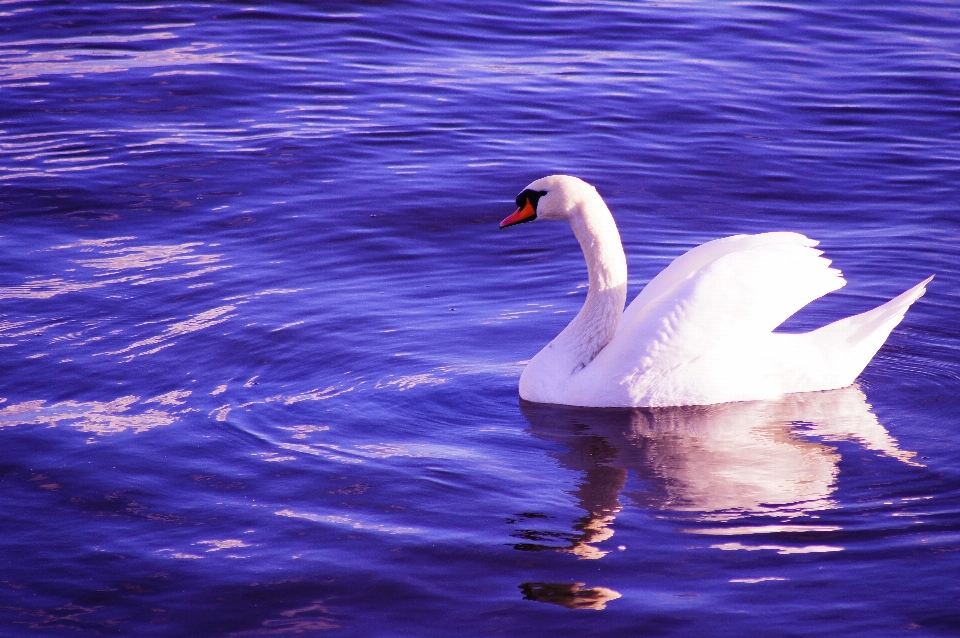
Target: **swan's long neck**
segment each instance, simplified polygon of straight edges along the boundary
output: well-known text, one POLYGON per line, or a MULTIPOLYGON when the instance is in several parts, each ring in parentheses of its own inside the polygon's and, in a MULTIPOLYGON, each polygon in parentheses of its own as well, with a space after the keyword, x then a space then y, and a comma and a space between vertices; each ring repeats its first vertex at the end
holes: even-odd
POLYGON ((588 267, 589 285, 587 297, 581 311, 551 344, 564 351, 573 367, 570 373, 575 372, 587 365, 613 337, 624 309, 627 284, 627 267, 619 233, 613 218, 601 197, 593 188, 589 188, 570 215, 570 224, 581 246, 588 267))

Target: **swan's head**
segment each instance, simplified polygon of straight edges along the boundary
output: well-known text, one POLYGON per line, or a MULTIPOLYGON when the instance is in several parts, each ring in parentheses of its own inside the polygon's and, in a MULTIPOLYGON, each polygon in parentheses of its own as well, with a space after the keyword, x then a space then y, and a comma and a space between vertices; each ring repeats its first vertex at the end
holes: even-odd
POLYGON ((516 197, 517 210, 500 223, 500 229, 538 219, 559 220, 568 220, 573 212, 583 201, 585 192, 597 193, 594 188, 578 178, 564 175, 553 175, 536 180, 529 185, 516 197))

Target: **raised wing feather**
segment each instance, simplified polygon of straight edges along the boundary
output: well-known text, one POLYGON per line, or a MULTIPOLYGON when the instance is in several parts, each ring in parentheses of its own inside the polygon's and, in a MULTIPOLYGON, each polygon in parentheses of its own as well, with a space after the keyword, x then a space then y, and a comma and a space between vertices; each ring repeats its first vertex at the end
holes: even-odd
POLYGON ((643 308, 658 298, 668 294, 702 268, 728 254, 764 246, 783 245, 794 245, 812 247, 819 243, 800 234, 788 232, 774 232, 754 235, 738 235, 717 239, 698 246, 678 257, 649 282, 624 312, 618 330, 629 327, 634 319, 643 308))
MULTIPOLYGON (((756 353, 757 346, 780 324, 811 301, 843 286, 846 282, 805 236, 790 233, 774 233, 764 235, 735 237, 726 242, 706 244, 688 254, 701 252, 683 261, 679 259, 650 284, 657 286, 648 294, 641 293, 625 315, 614 338, 583 372, 621 379, 627 384, 671 384, 672 373, 699 360, 702 366, 719 351, 735 355, 724 360, 736 359, 739 353, 756 353)), ((732 382, 737 370, 729 370, 732 382)), ((636 387, 636 392, 645 393, 644 387, 636 387)))

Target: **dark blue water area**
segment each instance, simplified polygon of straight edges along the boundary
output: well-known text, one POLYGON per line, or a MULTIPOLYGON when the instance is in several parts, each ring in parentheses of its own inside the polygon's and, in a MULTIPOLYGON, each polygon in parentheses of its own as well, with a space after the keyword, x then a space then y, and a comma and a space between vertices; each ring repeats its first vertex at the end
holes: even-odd
POLYGON ((870 3, 560 2, 82 3, 9 0, 0 4, 0 634, 6 636, 136 635, 141 636, 940 636, 960 633, 960 10, 952 2, 870 3), (516 385, 524 364, 572 319, 586 296, 586 268, 569 228, 545 222, 498 230, 517 193, 535 178, 554 173, 574 174, 597 186, 617 220, 628 257, 631 298, 672 259, 699 243, 731 234, 789 230, 815 237, 849 284, 792 317, 782 329, 803 331, 876 306, 932 274, 936 277, 852 388, 767 402, 637 410, 577 409, 520 402, 516 385))

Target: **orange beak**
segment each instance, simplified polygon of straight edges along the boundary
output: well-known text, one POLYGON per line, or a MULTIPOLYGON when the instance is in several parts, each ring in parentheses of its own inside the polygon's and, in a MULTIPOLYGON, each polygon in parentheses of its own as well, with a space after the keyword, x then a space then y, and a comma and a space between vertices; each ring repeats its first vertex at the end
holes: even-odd
POLYGON ((518 208, 515 212, 500 222, 500 228, 502 229, 514 225, 535 220, 536 218, 536 211, 528 200, 522 208, 518 208))

